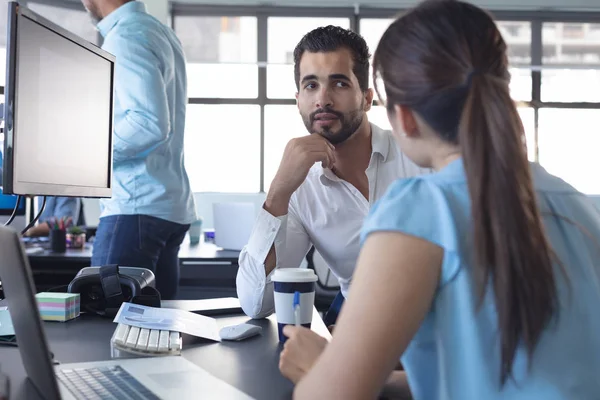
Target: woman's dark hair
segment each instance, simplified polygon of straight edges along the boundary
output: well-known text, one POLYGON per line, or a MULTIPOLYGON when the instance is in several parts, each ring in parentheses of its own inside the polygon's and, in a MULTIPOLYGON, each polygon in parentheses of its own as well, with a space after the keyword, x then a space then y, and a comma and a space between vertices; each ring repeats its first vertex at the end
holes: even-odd
POLYGON ((491 16, 473 4, 452 0, 430 0, 422 3, 393 22, 382 37, 374 56, 374 82, 382 78, 388 110, 392 111, 395 105, 407 106, 420 116, 447 142, 459 145, 466 173, 471 202, 475 264, 474 274, 480 306, 490 281, 493 287, 501 340, 501 385, 512 375, 512 365, 519 345, 524 344, 531 358, 538 340, 558 309, 557 292, 553 270, 553 254, 545 234, 537 205, 525 148, 523 127, 515 105, 510 96, 506 45, 491 16))

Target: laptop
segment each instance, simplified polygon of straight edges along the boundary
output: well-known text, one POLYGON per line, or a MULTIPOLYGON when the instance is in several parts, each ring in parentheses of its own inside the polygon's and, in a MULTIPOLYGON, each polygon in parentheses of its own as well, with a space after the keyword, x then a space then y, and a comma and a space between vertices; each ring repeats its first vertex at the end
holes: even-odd
POLYGON ((0 274, 5 295, 9 308, 23 364, 30 380, 42 398, 49 400, 98 399, 174 399, 178 400, 204 398, 213 399, 247 400, 252 398, 180 356, 151 357, 135 359, 119 359, 108 361, 53 365, 42 321, 36 304, 35 291, 28 259, 17 232, 9 228, 0 226, 0 274))
POLYGON ((241 251, 248 242, 252 231, 256 216, 255 203, 235 202, 230 203, 213 203, 213 216, 215 236, 215 245, 225 250, 241 251))

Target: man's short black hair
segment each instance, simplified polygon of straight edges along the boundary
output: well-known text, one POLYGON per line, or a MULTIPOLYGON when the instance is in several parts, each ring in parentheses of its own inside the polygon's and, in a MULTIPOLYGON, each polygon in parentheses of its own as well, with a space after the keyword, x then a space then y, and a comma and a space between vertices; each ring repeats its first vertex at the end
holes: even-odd
POLYGON ((348 49, 351 52, 353 61, 353 71, 356 76, 362 91, 367 91, 369 82, 369 60, 370 56, 368 47, 363 37, 353 31, 336 26, 329 25, 324 27, 317 28, 306 34, 299 42, 294 51, 294 70, 296 87, 299 91, 300 69, 300 61, 305 51, 314 52, 332 52, 344 48, 348 49))

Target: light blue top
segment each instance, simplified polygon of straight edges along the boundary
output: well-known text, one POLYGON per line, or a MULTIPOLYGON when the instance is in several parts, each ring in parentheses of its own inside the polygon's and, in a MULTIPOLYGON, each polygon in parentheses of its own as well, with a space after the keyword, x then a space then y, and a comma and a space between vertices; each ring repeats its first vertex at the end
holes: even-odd
MULTIPOLYGON (((44 210, 39 218, 39 222, 45 222, 54 217, 59 219, 64 217, 66 218, 71 217, 73 224, 78 224, 78 219, 81 206, 81 199, 72 197, 60 197, 46 196, 46 204, 44 210)), ((38 210, 41 209, 43 202, 43 196, 38 199, 38 210)))
POLYGON ((101 217, 123 214, 127 215, 144 214, 183 224, 190 223, 196 219, 194 202, 187 174, 184 167, 184 136, 187 94, 186 64, 181 44, 172 30, 147 13, 144 3, 133 1, 121 6, 98 23, 97 27, 104 38, 103 49, 116 56, 114 132, 113 147, 113 198, 101 202, 101 217))
POLYGON ((475 311, 477 301, 472 277, 470 201, 462 161, 458 159, 436 174, 398 181, 391 185, 387 193, 373 208, 364 225, 361 240, 373 231, 398 231, 427 240, 443 248, 444 254, 440 282, 430 311, 401 359, 415 400, 443 399, 478 400, 510 399, 571 400, 599 398, 600 387, 600 215, 589 199, 561 180, 549 174, 539 165, 531 164, 533 179, 541 210, 560 215, 578 223, 580 227, 551 216, 544 217, 547 236, 568 274, 568 284, 557 266, 555 275, 559 294, 560 308, 557 323, 550 325, 542 335, 534 353, 529 372, 526 349, 518 348, 513 369, 514 380, 508 379, 504 387, 500 389, 500 353, 495 304, 492 290, 488 290, 480 311, 475 311))

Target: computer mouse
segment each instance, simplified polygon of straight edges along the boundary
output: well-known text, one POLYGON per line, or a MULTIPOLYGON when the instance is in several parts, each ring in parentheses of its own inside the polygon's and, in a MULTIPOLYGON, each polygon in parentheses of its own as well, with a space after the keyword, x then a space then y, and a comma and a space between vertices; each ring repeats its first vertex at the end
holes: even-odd
POLYGON ((226 340, 239 341, 259 334, 263 329, 259 326, 243 323, 243 324, 228 326, 222 328, 219 332, 221 339, 226 340))

